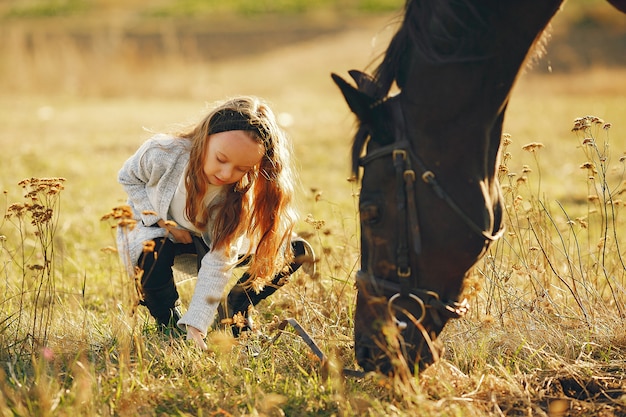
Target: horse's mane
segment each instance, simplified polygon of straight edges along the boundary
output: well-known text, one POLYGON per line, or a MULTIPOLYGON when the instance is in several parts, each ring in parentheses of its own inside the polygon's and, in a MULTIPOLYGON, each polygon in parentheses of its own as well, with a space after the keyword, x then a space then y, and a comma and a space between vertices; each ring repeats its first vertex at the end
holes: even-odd
MULTIPOLYGON (((380 63, 373 71, 373 82, 361 87, 360 90, 382 103, 395 83, 400 89, 405 85, 407 75, 405 71, 409 68, 413 53, 418 54, 421 59, 431 63, 457 62, 478 60, 486 57, 480 53, 481 40, 488 35, 487 24, 477 7, 468 0, 407 0, 404 7, 404 18, 401 25, 393 37, 380 63)), ((352 163, 353 173, 358 174, 358 163, 363 149, 369 137, 369 129, 361 122, 354 137, 352 149, 352 163)))
MULTIPOLYGON (((491 2, 467 0, 406 0, 401 24, 389 43, 381 61, 373 71, 371 81, 359 85, 358 89, 374 99, 374 106, 384 105, 394 84, 402 91, 407 81, 412 62, 418 61, 433 64, 472 62, 487 60, 493 57, 494 39, 498 39, 497 32, 497 14, 493 7, 498 5, 498 0, 491 2)), ((370 136, 370 126, 360 121, 352 144, 352 168, 354 174, 358 174, 360 156, 370 136)), ((541 58, 550 34, 548 29, 537 35, 527 55, 526 65, 531 66, 541 58)))
POLYGON ((394 82, 401 88, 405 82, 406 75, 401 72, 408 67, 412 51, 425 61, 431 63, 461 62, 481 60, 487 58, 482 50, 483 40, 491 35, 489 25, 485 19, 481 10, 469 0, 407 0, 404 9, 404 21, 392 39, 382 61, 374 72, 374 78, 381 88, 379 93, 386 95, 394 82))

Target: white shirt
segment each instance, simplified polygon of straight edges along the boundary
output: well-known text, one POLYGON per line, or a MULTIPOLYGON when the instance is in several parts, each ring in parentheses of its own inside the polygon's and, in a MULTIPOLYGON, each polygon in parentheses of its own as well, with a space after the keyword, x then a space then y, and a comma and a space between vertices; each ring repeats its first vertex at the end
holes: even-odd
MULTIPOLYGON (((194 233, 199 234, 202 232, 196 228, 188 218, 186 212, 186 203, 187 193, 185 185, 185 174, 183 174, 179 181, 171 203, 170 202, 169 214, 179 227, 186 229, 194 233)), ((222 190, 224 186, 217 186, 209 184, 206 194, 203 200, 203 204, 206 208, 217 197, 222 190)), ((186 168, 184 172, 186 173, 186 168)))

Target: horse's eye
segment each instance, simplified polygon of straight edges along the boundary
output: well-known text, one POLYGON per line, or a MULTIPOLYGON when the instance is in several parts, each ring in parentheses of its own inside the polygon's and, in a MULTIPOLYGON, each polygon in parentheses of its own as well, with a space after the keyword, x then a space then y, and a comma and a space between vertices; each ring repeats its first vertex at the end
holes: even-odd
POLYGON ((380 218, 380 211, 378 206, 374 204, 370 203, 361 204, 360 209, 360 213, 361 221, 370 224, 374 224, 378 222, 380 218))

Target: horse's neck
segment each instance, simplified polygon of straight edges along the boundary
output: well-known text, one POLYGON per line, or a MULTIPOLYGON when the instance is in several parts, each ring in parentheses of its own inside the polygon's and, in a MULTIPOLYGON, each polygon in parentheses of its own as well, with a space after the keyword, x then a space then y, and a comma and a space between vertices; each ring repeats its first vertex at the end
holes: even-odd
POLYGON ((493 0, 492 4, 478 3, 471 12, 480 14, 481 26, 468 28, 468 36, 473 36, 482 42, 470 48, 471 55, 465 57, 457 55, 447 61, 445 56, 435 63, 414 47, 410 60, 405 60, 409 65, 403 73, 406 77, 402 90, 405 97, 405 106, 414 136, 420 138, 420 145, 425 158, 433 160, 435 164, 449 164, 444 169, 463 169, 491 179, 494 175, 504 114, 511 90, 529 53, 560 6, 563 0, 529 0, 521 1, 493 0))

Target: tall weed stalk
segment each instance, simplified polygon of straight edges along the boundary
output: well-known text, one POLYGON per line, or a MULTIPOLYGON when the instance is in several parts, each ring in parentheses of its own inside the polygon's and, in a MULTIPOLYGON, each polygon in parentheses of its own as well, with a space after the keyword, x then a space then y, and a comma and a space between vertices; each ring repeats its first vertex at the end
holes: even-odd
POLYGON ((503 239, 493 246, 478 269, 486 284, 482 308, 484 313, 498 319, 503 324, 510 323, 535 329, 539 321, 546 325, 577 326, 582 323, 591 329, 608 317, 624 318, 624 284, 626 269, 620 248, 619 236, 623 235, 625 225, 618 216, 623 203, 618 196, 626 190, 624 179, 625 168, 623 155, 615 164, 610 154, 609 137, 610 124, 597 117, 586 116, 575 119, 573 130, 585 160, 579 167, 586 183, 585 196, 569 196, 563 201, 549 201, 541 192, 541 169, 539 157, 543 144, 536 142, 525 145, 521 148, 530 153, 536 166, 523 165, 519 174, 511 170, 511 154, 508 150, 512 143, 510 135, 504 135, 502 158, 499 173, 505 204, 505 220, 507 231, 503 239))
POLYGON ((61 199, 60 194, 64 187, 65 178, 30 178, 19 182, 24 192, 23 201, 8 204, 8 192, 5 192, 6 205, 5 214, 0 224, 0 257, 5 289, 0 303, 2 307, 0 315, 0 336, 7 339, 10 343, 2 343, 3 347, 10 347, 14 351, 9 353, 27 354, 46 346, 54 313, 56 280, 55 271, 55 239, 58 223, 61 199))

